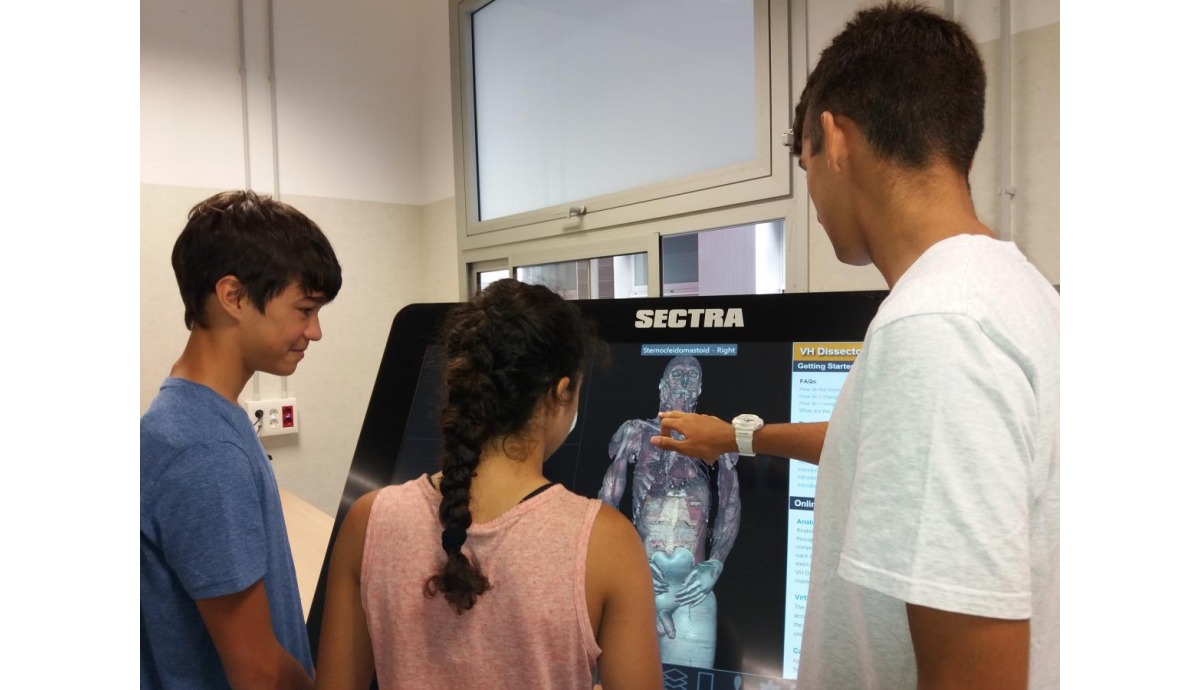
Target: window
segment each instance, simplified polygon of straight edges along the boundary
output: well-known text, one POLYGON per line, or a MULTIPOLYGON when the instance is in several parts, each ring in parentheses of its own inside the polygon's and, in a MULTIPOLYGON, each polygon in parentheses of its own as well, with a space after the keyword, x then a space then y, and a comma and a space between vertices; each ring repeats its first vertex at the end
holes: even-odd
POLYGON ((661 247, 662 267, 662 296, 749 294, 782 293, 785 287, 784 276, 785 250, 783 220, 772 221, 662 237, 661 247))
POLYGON ((603 3, 575 0, 462 0, 451 36, 458 50, 453 61, 457 181, 465 250, 559 235, 566 229, 590 230, 791 195, 790 159, 778 138, 790 125, 788 2, 784 0, 655 0, 609 0, 603 3))
POLYGON ((498 270, 480 271, 476 273, 476 287, 480 292, 485 289, 492 283, 498 280, 509 277, 510 273, 506 268, 498 270))
POLYGON ((631 254, 530 265, 516 267, 517 279, 527 283, 545 285, 565 299, 593 299, 647 297, 647 253, 631 254))

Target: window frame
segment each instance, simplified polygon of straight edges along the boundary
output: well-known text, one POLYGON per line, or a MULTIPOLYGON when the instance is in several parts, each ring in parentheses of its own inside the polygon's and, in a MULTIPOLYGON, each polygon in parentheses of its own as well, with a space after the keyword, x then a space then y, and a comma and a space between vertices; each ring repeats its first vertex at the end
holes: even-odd
POLYGON ((785 0, 754 0, 756 73, 756 159, 747 162, 620 191, 484 221, 479 220, 478 186, 474 134, 473 75, 462 67, 472 65, 471 14, 496 0, 450 0, 453 138, 460 251, 464 251, 562 235, 571 232, 605 229, 644 221, 789 196, 792 192, 791 158, 779 138, 790 126, 792 105, 790 89, 791 61, 789 1, 785 0), (571 216, 569 207, 584 207, 587 213, 571 216))
POLYGON ((531 266, 572 261, 579 261, 610 256, 643 253, 647 254, 647 296, 657 296, 660 268, 659 234, 652 233, 638 236, 565 246, 560 244, 535 248, 490 248, 479 251, 464 259, 470 285, 476 285, 478 272, 507 268, 511 277, 515 277, 517 267, 531 266))

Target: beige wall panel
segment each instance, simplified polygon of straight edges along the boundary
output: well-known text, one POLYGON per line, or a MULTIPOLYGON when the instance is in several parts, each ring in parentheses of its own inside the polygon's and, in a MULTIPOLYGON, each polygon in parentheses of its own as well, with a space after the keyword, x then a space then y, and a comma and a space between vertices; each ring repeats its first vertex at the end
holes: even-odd
POLYGON ((1050 282, 1057 285, 1060 281, 1060 26, 1055 24, 1016 34, 1013 38, 1013 184, 1018 189, 1013 208, 1012 237, 1021 249, 1050 282))
POLYGON ((197 203, 219 190, 142 184, 140 192, 140 225, 141 239, 140 262, 140 404, 139 415, 145 412, 187 341, 188 333, 183 320, 183 305, 170 262, 170 256, 175 241, 186 222, 188 211, 197 203))
POLYGON ((454 269, 459 259, 458 236, 456 221, 456 200, 454 196, 421 206, 421 220, 422 254, 426 273, 423 282, 422 302, 453 302, 459 300, 458 271, 454 269))

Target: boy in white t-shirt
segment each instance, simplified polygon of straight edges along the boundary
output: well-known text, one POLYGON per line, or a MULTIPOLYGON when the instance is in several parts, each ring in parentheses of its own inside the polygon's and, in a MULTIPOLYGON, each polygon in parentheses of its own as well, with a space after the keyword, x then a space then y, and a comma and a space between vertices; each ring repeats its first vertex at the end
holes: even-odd
POLYGON ((840 261, 855 265, 874 264, 892 290, 871 325, 828 424, 742 424, 741 441, 733 425, 707 415, 663 413, 661 447, 710 460, 734 449, 819 462, 812 573, 798 674, 802 688, 1056 688, 1059 683, 1059 305, 1057 293, 1011 243, 1000 241, 975 215, 967 179, 983 130, 985 75, 977 47, 961 26, 921 7, 893 3, 860 11, 822 54, 796 107, 794 152, 805 170, 812 202, 840 261))

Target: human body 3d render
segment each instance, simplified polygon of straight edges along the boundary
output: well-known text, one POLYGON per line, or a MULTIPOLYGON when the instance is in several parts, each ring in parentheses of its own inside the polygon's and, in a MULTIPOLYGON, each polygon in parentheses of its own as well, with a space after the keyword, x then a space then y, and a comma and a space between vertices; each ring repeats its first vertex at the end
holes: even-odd
MULTIPOLYGON (((608 444, 612 463, 602 483, 599 499, 618 509, 625 490, 628 464, 633 466, 632 520, 644 544, 654 580, 657 631, 663 663, 711 668, 716 654, 717 602, 713 590, 738 533, 741 512, 736 466, 738 453, 725 453, 711 466, 701 460, 652 446, 649 440, 660 433, 659 419, 629 419, 621 425, 608 444), (711 485, 715 472, 716 496, 711 485)), ((694 411, 701 391, 702 373, 698 359, 683 355, 669 361, 659 385, 659 411, 694 411)))

